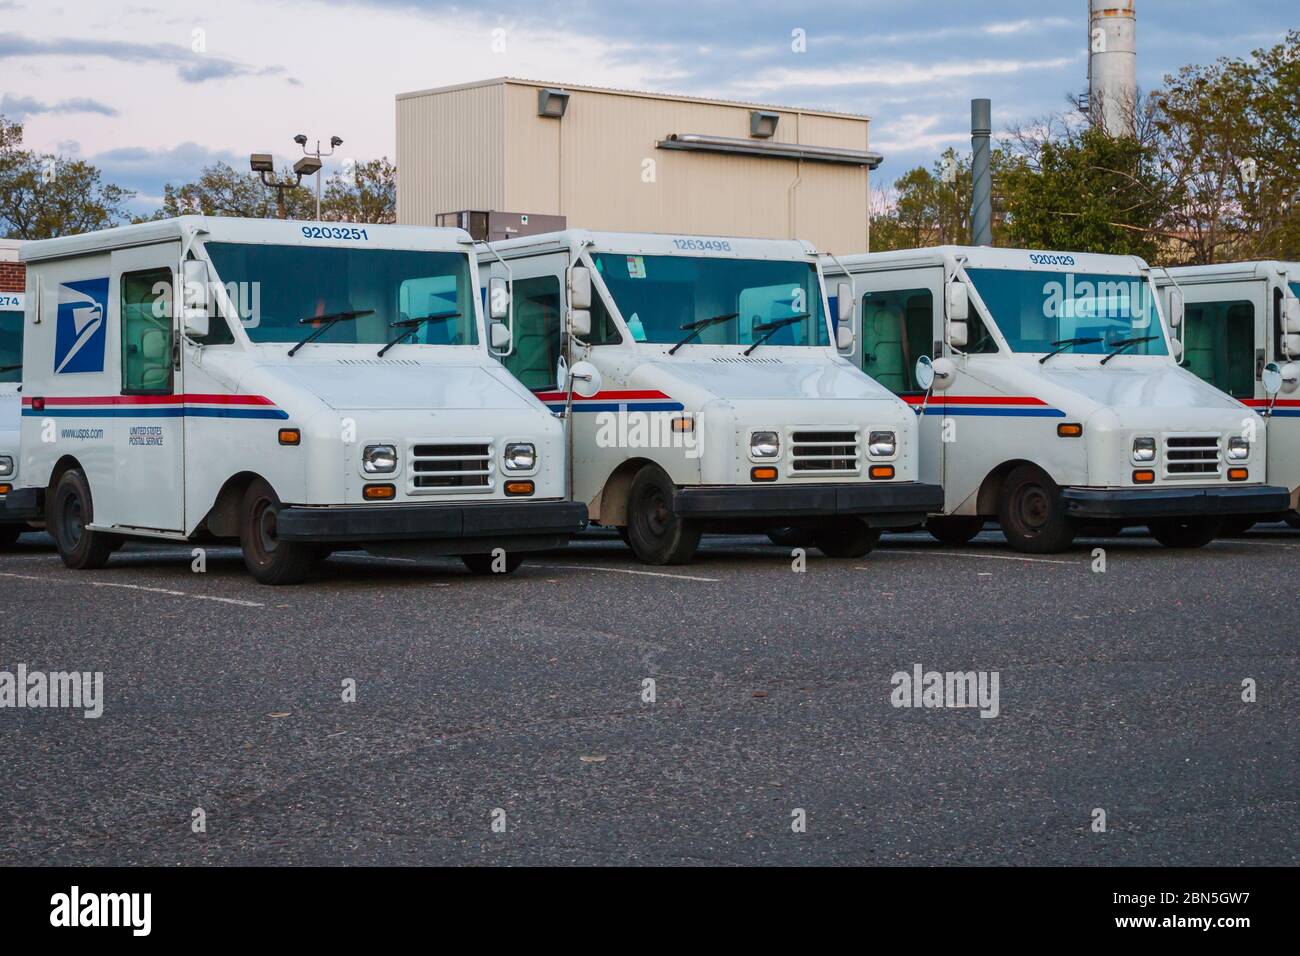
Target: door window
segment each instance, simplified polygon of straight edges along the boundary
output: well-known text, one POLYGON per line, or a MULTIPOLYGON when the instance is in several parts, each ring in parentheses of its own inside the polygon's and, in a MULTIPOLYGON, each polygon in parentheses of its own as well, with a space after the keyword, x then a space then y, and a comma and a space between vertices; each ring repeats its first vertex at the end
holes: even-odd
POLYGON ((1195 374, 1221 390, 1237 398, 1254 397, 1254 356, 1255 306, 1250 300, 1188 304, 1185 309, 1185 365, 1195 374))
POLYGON ((172 343, 171 288, 173 276, 170 269, 160 268, 122 274, 120 283, 121 293, 122 394, 169 394, 173 391, 172 368, 172 343))
POLYGON ((534 391, 554 390, 561 337, 561 294, 559 277, 551 274, 513 281, 515 318, 513 352, 503 360, 505 367, 528 388, 534 391))
POLYGON ((921 393, 915 378, 915 361, 921 354, 928 354, 932 338, 934 297, 928 288, 867 292, 861 301, 863 371, 896 394, 921 393))

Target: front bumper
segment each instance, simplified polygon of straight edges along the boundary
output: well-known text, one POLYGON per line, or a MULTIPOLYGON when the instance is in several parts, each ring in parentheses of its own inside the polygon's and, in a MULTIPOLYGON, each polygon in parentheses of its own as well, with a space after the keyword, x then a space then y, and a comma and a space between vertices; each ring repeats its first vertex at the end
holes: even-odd
POLYGON ((1290 496, 1286 488, 1268 486, 1180 487, 1101 489, 1068 487, 1061 490, 1067 512, 1073 518, 1088 520, 1128 520, 1140 523, 1148 519, 1212 516, 1282 514, 1290 509, 1290 496))
POLYGON ((586 504, 560 500, 366 507, 362 506, 325 507, 283 506, 276 516, 278 538, 287 541, 338 544, 392 542, 446 542, 459 552, 462 542, 473 552, 498 544, 519 550, 550 548, 583 530, 587 524, 586 504))
POLYGON ((40 520, 43 515, 43 489, 33 488, 24 488, 11 490, 4 498, 0 499, 0 524, 17 524, 40 520))
POLYGON ((891 526, 922 521, 927 514, 941 511, 945 502, 941 486, 914 482, 875 482, 846 484, 745 486, 680 486, 673 494, 673 510, 684 518, 707 520, 728 519, 780 520, 855 515, 869 520, 878 515, 881 525, 891 526))

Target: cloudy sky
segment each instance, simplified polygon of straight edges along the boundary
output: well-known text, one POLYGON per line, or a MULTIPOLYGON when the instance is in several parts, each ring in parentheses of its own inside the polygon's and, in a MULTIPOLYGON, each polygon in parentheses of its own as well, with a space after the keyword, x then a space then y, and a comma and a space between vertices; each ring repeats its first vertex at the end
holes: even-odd
MULTIPOLYGON (((873 146, 887 156, 880 183, 968 139, 970 97, 992 97, 997 127, 1051 113, 1086 86, 1086 0, 1001 0, 981 4, 943 0, 826 0, 814 4, 761 0, 678 0, 449 3, 436 0, 155 0, 0 0, 0 113, 25 123, 28 148, 82 156, 103 168, 107 179, 138 190, 137 209, 152 212, 167 181, 184 181, 218 158, 243 167, 251 151, 273 151, 286 162, 299 156, 292 134, 346 140, 334 160, 394 155, 395 93, 504 75, 576 84, 603 85, 869 113, 873 146), (791 50, 794 30, 806 34, 806 53, 791 50)), ((1138 0, 1139 83, 1148 90, 1177 67, 1270 45, 1300 22, 1296 0, 1138 0)))

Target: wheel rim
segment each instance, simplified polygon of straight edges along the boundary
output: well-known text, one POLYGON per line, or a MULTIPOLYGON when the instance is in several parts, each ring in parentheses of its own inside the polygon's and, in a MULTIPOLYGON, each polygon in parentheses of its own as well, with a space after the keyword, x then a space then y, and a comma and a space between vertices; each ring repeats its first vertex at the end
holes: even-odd
POLYGON ((647 490, 640 498, 639 516, 642 527, 651 537, 660 538, 667 533, 672 521, 672 514, 664 496, 659 489, 652 488, 647 490))
POLYGON ((1047 524, 1051 517, 1052 503, 1046 489, 1039 485, 1028 485, 1020 489, 1017 495, 1015 515, 1021 525, 1029 532, 1038 532, 1047 524))
POLYGON ((79 495, 74 493, 68 495, 64 500, 61 515, 61 523, 64 542, 69 550, 75 549, 81 538, 84 530, 84 510, 79 495))
POLYGON ((274 554, 278 544, 278 537, 276 513, 268 500, 262 499, 257 503, 254 516, 254 523, 259 549, 268 556, 274 554))

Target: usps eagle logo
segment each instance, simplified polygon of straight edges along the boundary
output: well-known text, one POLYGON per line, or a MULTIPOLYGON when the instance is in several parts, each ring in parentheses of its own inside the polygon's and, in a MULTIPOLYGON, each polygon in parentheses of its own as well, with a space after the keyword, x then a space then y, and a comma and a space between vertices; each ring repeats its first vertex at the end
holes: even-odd
POLYGON ((109 279, 105 277, 59 284, 58 292, 54 369, 55 374, 67 373, 100 372, 104 370, 109 279))

